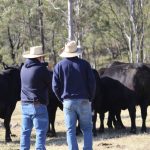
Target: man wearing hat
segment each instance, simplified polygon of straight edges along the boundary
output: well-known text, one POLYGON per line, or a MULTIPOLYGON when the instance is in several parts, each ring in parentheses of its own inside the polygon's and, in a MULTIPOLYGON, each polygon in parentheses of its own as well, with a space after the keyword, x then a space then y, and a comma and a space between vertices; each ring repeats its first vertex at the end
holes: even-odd
POLYGON ((29 150, 30 148, 30 137, 33 126, 36 130, 36 149, 39 150, 43 150, 47 149, 45 147, 46 135, 48 127, 48 114, 47 110, 48 98, 48 90, 50 87, 50 75, 48 70, 45 65, 42 64, 43 58, 45 55, 42 50, 42 46, 34 46, 36 47, 31 47, 29 52, 24 54, 23 55, 24 58, 27 58, 21 70, 21 91, 22 121, 21 139, 20 142, 20 150, 29 150))
POLYGON ((78 56, 82 54, 82 53, 81 49, 77 48, 76 42, 75 41, 71 41, 66 44, 64 49, 60 56, 64 58, 64 59, 59 62, 54 68, 52 83, 52 87, 54 92, 58 98, 59 100, 63 102, 63 108, 65 120, 67 131, 66 136, 67 134, 67 141, 69 149, 70 150, 78 150, 78 146, 76 136, 76 125, 78 119, 79 121, 81 130, 82 130, 84 138, 84 141, 83 150, 92 150, 92 122, 91 103, 90 103, 94 97, 96 88, 95 79, 91 68, 89 63, 88 62, 84 60, 79 58, 78 56))

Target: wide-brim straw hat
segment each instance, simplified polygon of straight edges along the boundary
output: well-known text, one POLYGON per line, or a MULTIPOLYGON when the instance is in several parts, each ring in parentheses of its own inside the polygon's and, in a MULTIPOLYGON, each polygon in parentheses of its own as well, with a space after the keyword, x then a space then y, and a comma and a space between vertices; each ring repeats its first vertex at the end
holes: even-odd
POLYGON ((44 54, 42 48, 42 46, 33 46, 35 47, 30 47, 30 50, 25 52, 24 52, 22 56, 25 58, 36 58, 41 57, 46 55, 48 54, 44 54))
POLYGON ((77 48, 77 45, 75 41, 71 41, 66 44, 65 45, 65 49, 64 47, 63 52, 58 56, 68 58, 78 56, 82 54, 82 52, 81 48, 77 48))

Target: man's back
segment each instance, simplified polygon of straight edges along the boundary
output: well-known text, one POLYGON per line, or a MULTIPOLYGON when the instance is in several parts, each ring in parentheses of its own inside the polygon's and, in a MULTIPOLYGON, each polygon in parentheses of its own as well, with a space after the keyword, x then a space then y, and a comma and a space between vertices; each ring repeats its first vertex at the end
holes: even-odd
POLYGON ((21 75, 21 80, 22 84, 21 89, 21 97, 22 101, 30 100, 34 100, 39 99, 41 103, 47 104, 48 96, 48 89, 50 86, 50 77, 48 71, 45 66, 42 66, 42 65, 38 60, 34 59, 28 59, 25 63, 23 67, 22 66, 21 75))
MULTIPOLYGON (((58 74, 60 78, 59 78, 61 85, 59 88, 62 94, 61 95, 61 99, 66 99, 70 98, 75 99, 92 99, 94 94, 93 91, 95 85, 94 84, 95 82, 93 74, 90 66, 89 63, 84 60, 77 57, 73 57, 71 58, 66 58, 59 62, 56 66, 54 70, 54 78, 55 78, 58 74)), ((57 85, 54 82, 56 81, 54 80, 53 81, 53 85, 57 85)), ((55 88, 54 86, 54 90, 55 92, 55 88)), ((58 81, 57 79, 56 83, 58 81)))

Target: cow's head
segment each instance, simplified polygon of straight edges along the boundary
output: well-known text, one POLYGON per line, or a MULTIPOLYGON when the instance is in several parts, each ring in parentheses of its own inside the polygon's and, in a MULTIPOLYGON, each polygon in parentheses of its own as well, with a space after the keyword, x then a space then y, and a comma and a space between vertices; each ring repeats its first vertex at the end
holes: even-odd
POLYGON ((136 90, 138 95, 139 95, 144 99, 149 99, 149 104, 150 102, 150 91, 149 93, 150 85, 150 65, 148 64, 141 64, 136 66, 137 68, 137 72, 134 79, 135 87, 136 90))

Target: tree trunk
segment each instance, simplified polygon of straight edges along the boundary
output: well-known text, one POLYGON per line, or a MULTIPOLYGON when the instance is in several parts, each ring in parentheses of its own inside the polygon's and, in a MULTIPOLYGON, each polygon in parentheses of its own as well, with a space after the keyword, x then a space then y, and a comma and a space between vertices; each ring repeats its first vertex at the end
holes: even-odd
POLYGON ((39 20, 40 34, 41 41, 43 52, 44 53, 45 48, 44 37, 44 33, 43 20, 43 13, 41 9, 41 7, 43 4, 42 0, 38 0, 39 10, 39 20))
POLYGON ((76 18, 75 23, 76 21, 76 34, 77 42, 79 46, 81 45, 80 34, 80 26, 79 19, 80 21, 79 17, 80 19, 79 13, 80 15, 79 11, 80 12, 79 4, 79 0, 76 0, 75 2, 75 6, 76 10, 75 8, 76 12, 76 18))
POLYGON ((8 25, 7 29, 8 33, 8 37, 11 50, 10 55, 11 53, 11 59, 13 60, 13 64, 15 64, 15 60, 14 47, 13 40, 12 40, 10 31, 10 27, 8 25))
POLYGON ((140 45, 141 55, 140 53, 141 57, 141 62, 144 62, 144 20, 143 7, 143 0, 140 0, 140 6, 139 6, 141 17, 141 34, 140 45))
POLYGON ((143 62, 144 56, 143 58, 144 53, 143 49, 144 35, 144 28, 143 13, 143 0, 136 1, 134 0, 129 0, 130 12, 130 20, 132 24, 132 27, 134 35, 135 40, 134 41, 136 56, 136 62, 138 63, 139 61, 143 62), (136 2, 137 6, 137 8, 135 5, 136 2), (136 7, 136 9, 134 8, 136 7))
POLYGON ((74 38, 73 32, 74 34, 73 27, 73 13, 72 15, 73 9, 73 0, 68 0, 68 41, 75 39, 74 38))
POLYGON ((54 49, 55 43, 54 44, 55 38, 55 33, 53 29, 52 34, 52 51, 51 49, 53 57, 53 61, 54 65, 57 63, 56 56, 55 47, 54 49))
POLYGON ((29 39, 31 40, 32 46, 34 46, 33 35, 32 34, 32 30, 31 21, 32 21, 30 17, 30 9, 28 12, 28 17, 29 25, 28 23, 29 31, 29 36, 30 34, 29 39))
POLYGON ((95 43, 94 40, 92 45, 93 55, 93 60, 94 58, 93 62, 94 60, 93 67, 95 70, 97 65, 96 60, 96 54, 95 47, 95 43))

